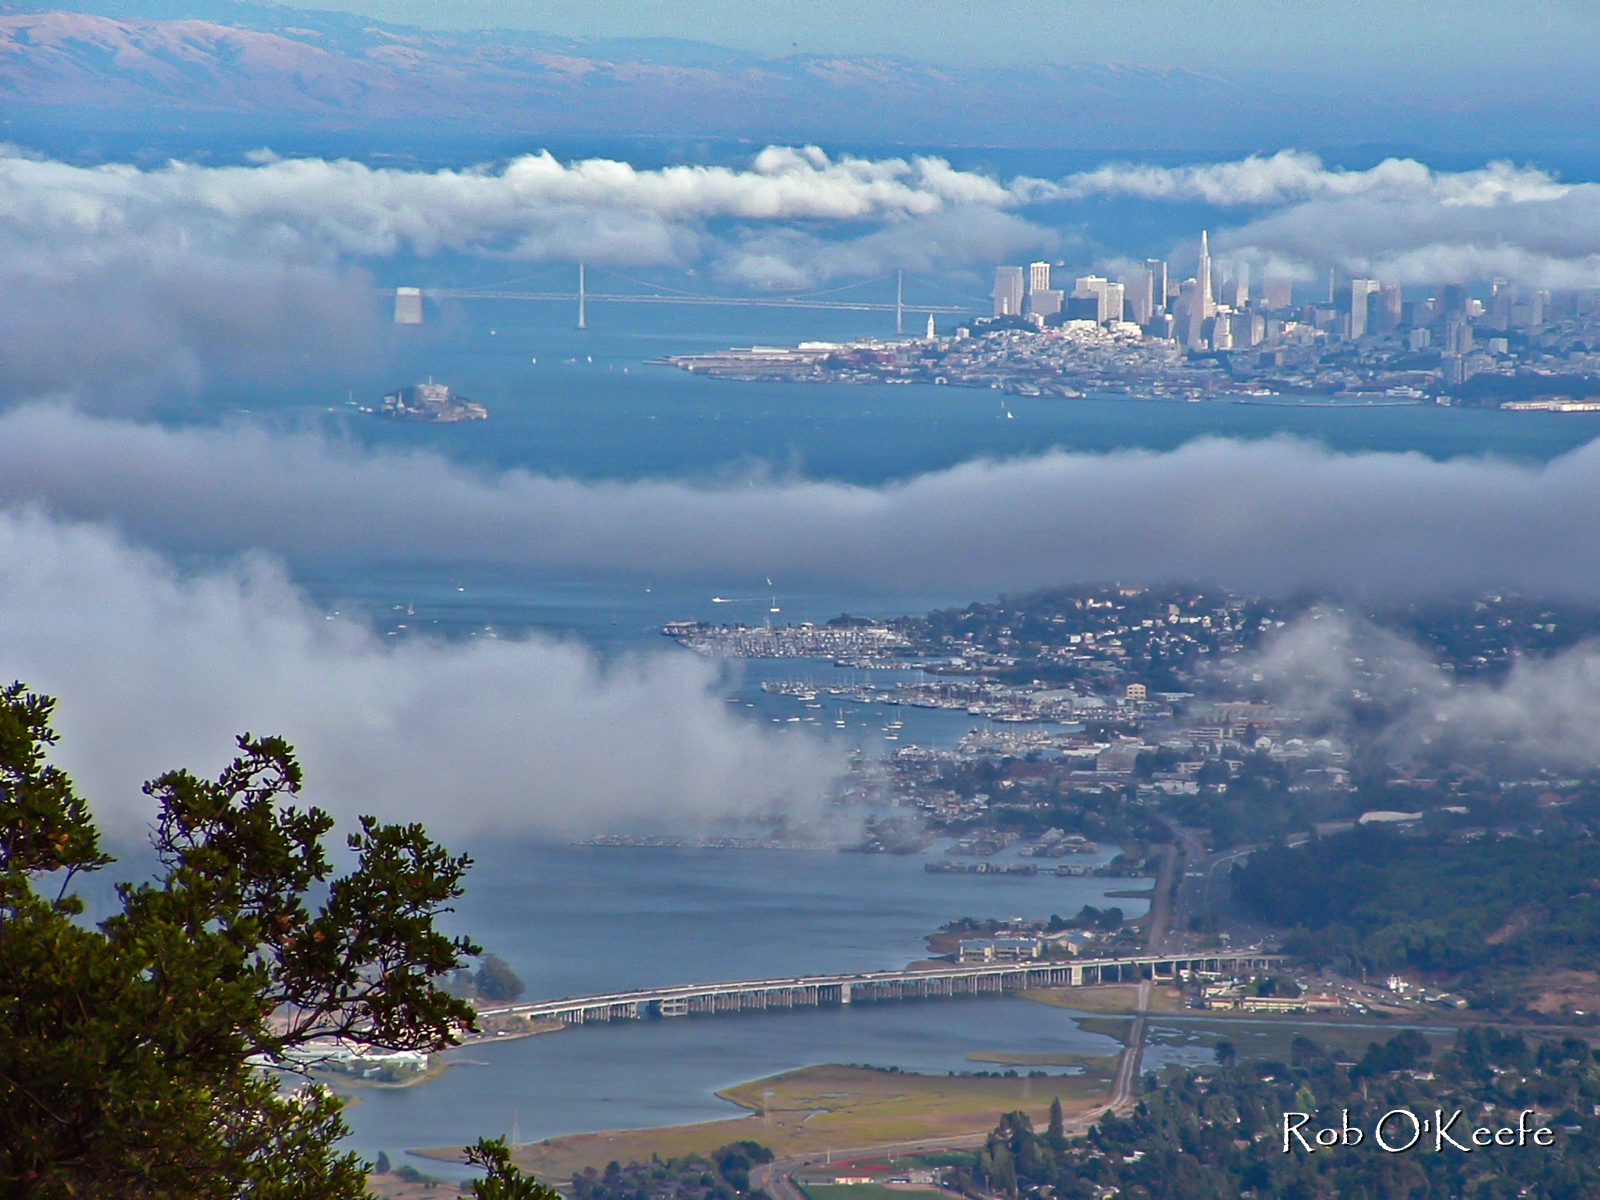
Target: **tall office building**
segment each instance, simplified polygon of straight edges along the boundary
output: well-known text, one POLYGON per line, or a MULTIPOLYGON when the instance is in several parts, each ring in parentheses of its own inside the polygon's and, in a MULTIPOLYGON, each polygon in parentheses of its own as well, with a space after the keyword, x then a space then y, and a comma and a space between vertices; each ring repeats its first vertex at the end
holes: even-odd
POLYGON ((1232 264, 1230 287, 1226 290, 1223 301, 1238 311, 1248 307, 1250 298, 1250 263, 1241 261, 1232 264))
POLYGON ((1057 315, 1062 311, 1064 295, 1060 289, 1034 288, 1028 292, 1024 302, 1024 315, 1048 318, 1057 315))
POLYGON ((1268 310, 1277 311, 1292 308, 1292 279, 1288 274, 1266 274, 1263 289, 1263 302, 1268 310))
POLYGON ((1215 314, 1215 301, 1213 291, 1211 272, 1211 260, 1208 247, 1208 236, 1206 231, 1202 231, 1199 250, 1199 258, 1195 277, 1199 302, 1200 320, 1211 319, 1215 314))
POLYGON ((1350 336, 1353 341, 1366 335, 1368 322, 1368 297, 1378 293, 1380 288, 1378 281, 1370 279, 1352 279, 1351 284, 1351 307, 1350 336))
POLYGON ((1205 314, 1203 290, 1197 277, 1183 282, 1177 302, 1180 325, 1180 339, 1185 347, 1192 350, 1200 350, 1206 347, 1205 328, 1205 314))
POLYGON ((1401 323, 1403 304, 1400 285, 1393 283, 1383 283, 1380 288, 1380 301, 1379 308, 1381 315, 1380 332, 1389 333, 1395 331, 1401 323))
POLYGON ((1077 278, 1069 298, 1069 316, 1084 319, 1092 319, 1101 324, 1111 318, 1108 300, 1109 283, 1104 277, 1088 276, 1077 278))
POLYGON ((1000 266, 995 269, 994 287, 992 292, 993 316, 1021 316, 1024 297, 1024 269, 1019 266, 1000 266))
POLYGON ((1114 283, 1108 282, 1105 288, 1105 297, 1103 322, 1119 322, 1123 320, 1125 315, 1125 289, 1123 284, 1119 282, 1114 283))
POLYGON ((1058 314, 1062 311, 1063 293, 1050 287, 1050 263, 1045 260, 1028 264, 1028 291, 1024 303, 1024 316, 1050 317, 1058 314))
POLYGON ((1153 271, 1148 267, 1137 268, 1123 275, 1120 281, 1124 289, 1126 304, 1129 318, 1141 326, 1149 324, 1157 309, 1155 298, 1155 279, 1153 271))
POLYGON ((1151 258, 1146 260, 1145 269, 1150 273, 1152 281, 1151 285, 1153 313, 1166 312, 1168 305, 1168 270, 1166 260, 1151 258))

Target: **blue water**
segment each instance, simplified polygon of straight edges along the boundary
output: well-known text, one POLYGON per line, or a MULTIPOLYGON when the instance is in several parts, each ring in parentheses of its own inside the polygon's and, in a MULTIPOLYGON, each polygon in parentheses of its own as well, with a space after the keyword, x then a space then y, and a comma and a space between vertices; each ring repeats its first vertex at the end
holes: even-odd
MULTIPOLYGON (((172 410, 168 420, 210 420, 237 406, 276 426, 315 427, 359 445, 435 453, 489 472, 514 469, 590 479, 715 478, 758 472, 876 485, 972 460, 1049 452, 1164 451, 1201 437, 1306 439, 1342 452, 1411 452, 1437 459, 1488 455, 1545 462, 1600 436, 1600 414, 1513 413, 1432 406, 1325 408, 1098 398, 1074 400, 1010 397, 1004 407, 986 390, 941 387, 766 384, 698 378, 644 361, 667 352, 893 333, 886 314, 593 306, 588 331, 579 333, 563 305, 457 302, 419 329, 386 327, 384 353, 328 380, 284 391, 253 392, 244 384, 210 393, 202 410, 172 410), (489 405, 490 421, 452 426, 401 425, 355 414, 345 401, 349 393, 369 404, 387 388, 430 375, 489 405)), ((538 629, 578 635, 599 646, 637 648, 656 645, 661 622, 673 619, 762 620, 767 606, 755 602, 776 594, 784 620, 824 620, 841 612, 884 616, 968 603, 971 595, 843 594, 800 579, 729 578, 712 588, 684 589, 670 580, 562 576, 476 568, 442 572, 394 563, 351 570, 306 567, 299 578, 329 607, 352 606, 380 618, 416 605, 411 628, 453 636, 538 629), (751 598, 747 610, 714 605, 714 594, 751 598)))
MULTIPOLYGON (((529 985, 529 997, 549 998, 672 983, 891 968, 926 955, 925 937, 946 922, 963 916, 1039 918, 1077 912, 1084 904, 1121 906, 1130 917, 1144 913, 1143 900, 1106 900, 1106 890, 1143 886, 1135 881, 1053 876, 999 877, 930 874, 922 868, 931 855, 864 855, 826 851, 777 851, 553 846, 496 842, 470 847, 477 860, 459 911, 448 923, 507 959, 529 985)), ((1106 845, 1098 855, 1074 856, 1074 863, 1107 862, 1116 848, 1106 845)))
POLYGON ((1436 459, 1487 454, 1544 462, 1600 435, 1600 414, 1531 414, 1432 406, 1323 408, 1101 398, 1069 399, 1010 397, 1004 406, 989 390, 951 387, 760 383, 705 379, 644 361, 665 353, 893 333, 883 314, 801 314, 748 310, 608 308, 579 334, 561 306, 472 303, 450 329, 393 329, 392 357, 356 383, 302 388, 270 406, 275 420, 311 420, 362 444, 429 449, 467 463, 589 478, 630 479, 654 476, 712 476, 755 469, 871 485, 943 468, 980 456, 1007 457, 1059 449, 1096 453, 1125 449, 1169 450, 1199 437, 1257 438, 1292 435, 1340 451, 1414 451, 1436 459), (444 427, 401 424, 348 415, 347 393, 370 402, 384 390, 431 375, 490 407, 490 421, 444 427))
MULTIPOLYGON (((461 1144, 483 1136, 509 1136, 514 1128, 523 1142, 566 1134, 728 1119, 747 1111, 714 1095, 718 1089, 819 1062, 894 1065, 923 1073, 1005 1069, 966 1058, 969 1053, 1008 1052, 1113 1055, 1120 1048, 1112 1038, 1081 1031, 1070 1011, 1011 998, 913 1002, 579 1027, 498 1045, 481 1045, 450 1052, 449 1058, 462 1063, 435 1081, 403 1090, 365 1090, 346 1116, 354 1131, 349 1146, 374 1159, 378 1151, 461 1144)), ((1030 1087, 1036 1097, 1050 1096, 1048 1080, 1034 1079, 1030 1087)), ((427 1173, 456 1175, 430 1160, 420 1165, 427 1173)), ((748 1136, 760 1139, 760 1126, 753 1122, 748 1136)))
MULTIPOLYGON (((696 477, 764 470, 871 485, 985 456, 1171 448, 1197 437, 1302 437, 1341 451, 1404 451, 1440 458, 1490 454, 1544 462, 1600 435, 1600 416, 1501 413, 1437 408, 1309 409, 1102 399, 1067 401, 1011 397, 1009 421, 990 392, 952 388, 764 385, 698 379, 643 362, 665 352, 889 332, 881 315, 593 308, 589 333, 572 330, 570 313, 554 306, 458 305, 422 330, 395 330, 384 357, 290 393, 216 395, 210 412, 169 412, 171 420, 214 420, 217 407, 248 407, 273 424, 321 427, 366 446, 429 450, 485 470, 522 469, 588 478, 696 477), (343 403, 349 390, 369 402, 383 390, 430 374, 488 405, 493 419, 479 426, 399 426, 353 415, 343 403)), ((448 922, 508 959, 538 997, 683 981, 896 966, 923 953, 922 936, 956 916, 1042 916, 1108 902, 1096 881, 929 876, 918 859, 820 853, 600 849, 483 845, 459 913, 448 922)), ((1077 1031, 1069 1014, 1016 1001, 985 1001, 594 1027, 460 1053, 480 1062, 413 1090, 367 1093, 350 1114, 353 1146, 368 1154, 507 1133, 515 1119, 525 1140, 574 1131, 702 1120, 731 1115, 716 1088, 811 1062, 851 1061, 929 1070, 957 1069, 970 1049, 1108 1049, 1077 1031)), ((491 636, 534 630, 579 637, 607 652, 671 649, 658 632, 664 619, 761 620, 775 601, 784 620, 917 612, 978 597, 836 594, 801 580, 733 579, 693 591, 664 580, 552 577, 504 571, 424 571, 399 563, 378 568, 301 570, 299 577, 318 602, 440 637, 491 636), (711 595, 750 597, 749 612, 711 603, 711 595)), ((730 668, 724 694, 753 720, 778 723, 798 736, 842 736, 832 722, 847 707, 844 739, 885 751, 888 720, 904 720, 900 743, 949 744, 977 723, 966 715, 824 702, 822 711, 760 692, 762 679, 833 672, 827 665, 776 661, 730 668)), ((1132 915, 1141 902, 1114 900, 1132 915)))
MULTIPOLYGON (((898 967, 926 955, 925 935, 959 916, 1034 918, 1117 904, 1131 917, 1147 911, 1145 902, 1105 896, 1130 882, 1084 878, 933 875, 922 869, 930 855, 892 856, 800 851, 592 848, 501 842, 471 847, 477 861, 448 929, 468 933, 506 959, 528 984, 527 998, 546 998, 652 985, 898 967)), ((851 1062, 933 1071, 972 1069, 964 1055, 977 1050, 1115 1053, 1108 1040, 1080 1032, 1065 1011, 1015 1000, 912 1003, 599 1026, 450 1053, 485 1065, 454 1069, 441 1079, 398 1092, 366 1090, 348 1114, 354 1147, 366 1154, 505 1134, 514 1115, 526 1140, 590 1130, 711 1120, 737 1113, 713 1093, 730 1084, 809 1064, 851 1062)), ((1115 849, 1106 847, 1079 862, 1105 862, 1115 849)))

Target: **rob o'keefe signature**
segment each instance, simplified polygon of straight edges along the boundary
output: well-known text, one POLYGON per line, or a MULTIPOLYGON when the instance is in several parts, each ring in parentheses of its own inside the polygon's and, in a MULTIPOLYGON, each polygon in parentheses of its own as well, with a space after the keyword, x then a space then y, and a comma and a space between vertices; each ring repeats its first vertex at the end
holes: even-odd
POLYGON ((1535 1110, 1522 1110, 1515 1126, 1471 1127, 1463 1121, 1463 1109, 1448 1114, 1438 1109, 1420 1116, 1410 1109, 1398 1108, 1384 1113, 1366 1130, 1350 1121, 1349 1109, 1341 1110, 1341 1124, 1310 1128, 1314 1114, 1286 1110, 1282 1119, 1282 1152, 1287 1153, 1296 1146, 1307 1152, 1362 1145, 1370 1136, 1371 1144, 1386 1153, 1403 1153, 1417 1148, 1466 1152, 1498 1146, 1505 1147, 1533 1145, 1543 1147, 1554 1145, 1555 1131, 1547 1126, 1533 1126, 1535 1110))

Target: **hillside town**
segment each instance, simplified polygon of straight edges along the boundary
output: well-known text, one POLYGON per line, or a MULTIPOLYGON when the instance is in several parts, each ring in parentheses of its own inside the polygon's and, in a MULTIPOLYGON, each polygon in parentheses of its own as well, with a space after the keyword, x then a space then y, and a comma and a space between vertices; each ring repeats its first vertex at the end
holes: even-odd
POLYGON ((1471 838, 1491 828, 1581 820, 1600 799, 1600 772, 1547 763, 1490 739, 1399 738, 1391 730, 1434 719, 1429 698, 1400 688, 1362 641, 1342 646, 1339 668, 1356 685, 1310 706, 1285 675, 1263 665, 1263 651, 1291 624, 1360 619, 1404 636, 1451 679, 1497 679, 1522 658, 1568 649, 1600 630, 1600 611, 1496 594, 1424 608, 1361 612, 1306 600, 1288 602, 1188 589, 1109 586, 1055 590, 882 622, 842 616, 829 624, 747 627, 674 622, 663 631, 700 655, 814 659, 841 669, 764 681, 763 691, 819 707, 824 703, 958 711, 975 717, 972 729, 948 746, 896 739, 881 756, 859 755, 844 799, 915 810, 927 830, 963 834, 982 827, 1112 840, 1158 817, 1205 829, 1218 845, 1376 825, 1435 830, 1471 838))

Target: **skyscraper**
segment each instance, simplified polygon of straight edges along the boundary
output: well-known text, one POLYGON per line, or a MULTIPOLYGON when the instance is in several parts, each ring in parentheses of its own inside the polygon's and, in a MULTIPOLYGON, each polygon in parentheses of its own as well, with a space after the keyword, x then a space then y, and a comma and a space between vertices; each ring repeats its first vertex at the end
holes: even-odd
POLYGON ((1148 267, 1135 269, 1122 276, 1120 281, 1123 286, 1130 319, 1142 326, 1149 323, 1157 309, 1155 294, 1155 280, 1153 271, 1148 267))
POLYGON ((1195 276, 1201 320, 1206 320, 1215 316, 1215 302, 1211 274, 1211 260, 1208 247, 1208 233, 1203 230, 1201 235, 1199 251, 1199 259, 1195 276))
POLYGON ((1403 306, 1401 287, 1395 283, 1383 283, 1380 288, 1380 305, 1381 317, 1380 332, 1391 333, 1397 329, 1401 322, 1403 306))
POLYGON ((1037 261, 1029 264, 1028 271, 1028 288, 1029 292, 1050 290, 1050 263, 1046 261, 1037 261))
POLYGON ((1103 322, 1121 322, 1125 315, 1125 302, 1126 298, 1124 285, 1119 282, 1114 283, 1108 282, 1105 289, 1105 298, 1103 322))
POLYGON ((1204 349, 1206 345, 1204 304, 1201 285, 1196 277, 1183 282, 1177 302, 1178 310, 1177 315, 1181 321, 1180 338, 1185 347, 1192 350, 1204 349))
POLYGON ((1165 312, 1168 306, 1168 290, 1169 282, 1167 264, 1165 260, 1152 258, 1146 260, 1145 269, 1150 272, 1152 279, 1152 294, 1153 312, 1165 312))
POLYGON ((1292 278, 1286 274, 1280 273, 1265 276, 1263 297, 1266 307, 1270 310, 1278 311, 1292 307, 1292 278))
POLYGON ((995 268, 995 279, 992 294, 994 317, 1021 316, 1024 296, 1024 269, 1019 266, 1000 266, 995 268))
POLYGON ((1070 298, 1070 315, 1076 317, 1081 316, 1102 323, 1110 319, 1120 319, 1120 287, 1118 299, 1119 309, 1114 314, 1110 310, 1108 293, 1111 287, 1105 277, 1088 276, 1077 278, 1070 298))
POLYGON ((1368 322, 1368 297, 1378 293, 1380 289, 1378 281, 1370 279, 1351 279, 1351 309, 1350 336, 1353 341, 1366 335, 1368 322))
POLYGON ((1250 263, 1236 260, 1233 264, 1231 286, 1224 297, 1225 302, 1237 310, 1242 310, 1248 306, 1250 295, 1250 263))

